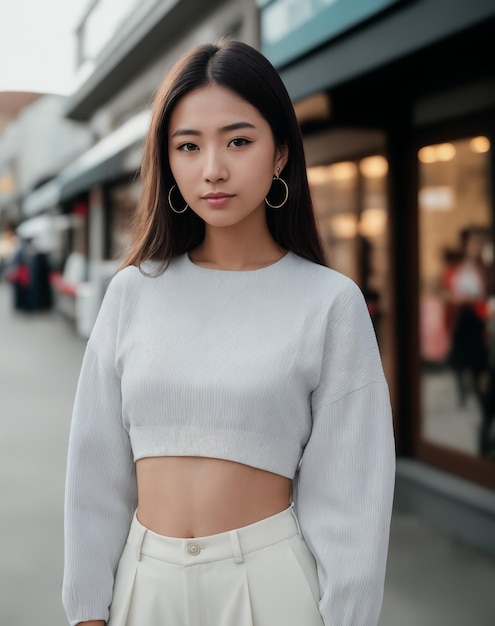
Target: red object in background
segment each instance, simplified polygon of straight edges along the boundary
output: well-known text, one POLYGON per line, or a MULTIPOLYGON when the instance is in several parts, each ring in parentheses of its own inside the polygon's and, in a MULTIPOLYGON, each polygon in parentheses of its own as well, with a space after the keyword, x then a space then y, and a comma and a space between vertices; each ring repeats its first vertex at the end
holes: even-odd
POLYGON ((50 276, 50 281, 53 288, 63 294, 73 297, 77 296, 77 286, 64 280, 62 273, 58 272, 52 272, 50 276))
POLYGON ((25 287, 29 287, 31 280, 30 272, 28 266, 23 264, 19 264, 17 271, 17 282, 20 286, 25 287))
POLYGON ((439 298, 432 296, 426 296, 422 298, 420 305, 420 350, 422 358, 430 362, 441 362, 447 357, 450 346, 450 338, 445 325, 445 317, 444 306, 442 302, 439 298))
POLYGON ((23 264, 21 264, 13 268, 5 271, 4 276, 5 280, 10 283, 19 285, 22 287, 26 287, 30 286, 31 278, 28 266, 23 264))
POLYGON ((73 205, 72 212, 74 215, 81 216, 86 216, 88 213, 88 206, 87 202, 83 201, 78 201, 73 205))
MULTIPOLYGON (((463 294, 456 292, 456 288, 455 283, 457 274, 462 270, 462 263, 456 263, 445 268, 441 276, 441 285, 450 297, 445 306, 445 324, 448 332, 451 333, 454 327, 457 314, 459 308, 463 303, 463 294)), ((489 313, 487 300, 484 294, 475 297, 466 295, 467 301, 482 321, 486 320, 489 313)), ((483 273, 475 268, 476 273, 479 277, 480 285, 483 285, 484 281, 483 273)))

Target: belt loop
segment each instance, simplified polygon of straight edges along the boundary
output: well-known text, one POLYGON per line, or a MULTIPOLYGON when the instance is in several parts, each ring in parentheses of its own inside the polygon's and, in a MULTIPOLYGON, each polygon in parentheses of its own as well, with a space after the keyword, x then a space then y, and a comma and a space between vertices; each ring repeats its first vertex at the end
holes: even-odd
POLYGON ((294 507, 294 503, 291 503, 290 507, 290 511, 293 517, 297 527, 298 533, 300 539, 303 539, 303 537, 300 526, 294 507))
POLYGON ((230 538, 233 551, 234 555, 234 560, 236 564, 241 564, 244 560, 242 553, 237 530, 229 531, 230 538))
POLYGON ((139 527, 138 525, 138 531, 136 539, 137 539, 135 546, 135 556, 137 561, 141 561, 141 552, 142 546, 146 532, 146 528, 140 525, 139 527))

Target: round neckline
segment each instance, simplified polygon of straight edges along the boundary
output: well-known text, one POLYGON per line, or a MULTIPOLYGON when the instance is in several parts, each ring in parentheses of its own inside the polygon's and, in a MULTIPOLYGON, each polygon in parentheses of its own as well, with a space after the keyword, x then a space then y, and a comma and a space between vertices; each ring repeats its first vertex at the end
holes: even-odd
POLYGON ((244 275, 257 274, 269 270, 278 266, 284 262, 288 257, 292 255, 292 251, 288 250, 287 253, 275 262, 260 268, 249 270, 238 270, 220 269, 204 267, 193 262, 190 258, 188 252, 184 253, 185 262, 190 266, 200 271, 218 274, 244 275))

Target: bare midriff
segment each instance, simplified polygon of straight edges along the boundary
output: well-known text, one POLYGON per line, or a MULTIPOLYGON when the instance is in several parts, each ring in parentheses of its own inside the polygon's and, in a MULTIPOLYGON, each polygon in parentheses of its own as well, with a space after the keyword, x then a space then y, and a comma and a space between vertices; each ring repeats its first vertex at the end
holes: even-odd
POLYGON ((154 457, 137 460, 138 502, 137 517, 140 523, 152 531, 162 535, 184 538, 199 537, 216 534, 251 524, 282 511, 290 505, 291 480, 283 476, 231 461, 200 457, 154 457))

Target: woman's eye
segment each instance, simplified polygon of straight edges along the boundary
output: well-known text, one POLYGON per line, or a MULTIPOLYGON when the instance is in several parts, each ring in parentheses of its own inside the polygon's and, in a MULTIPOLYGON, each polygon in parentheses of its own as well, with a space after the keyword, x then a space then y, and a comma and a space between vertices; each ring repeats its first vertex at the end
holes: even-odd
POLYGON ((228 144, 231 145, 234 147, 241 147, 250 143, 252 143, 248 140, 243 138, 235 138, 228 144))
POLYGON ((186 152, 193 151, 198 149, 197 145, 192 143, 186 143, 179 146, 179 150, 185 151, 186 152))

